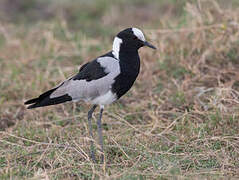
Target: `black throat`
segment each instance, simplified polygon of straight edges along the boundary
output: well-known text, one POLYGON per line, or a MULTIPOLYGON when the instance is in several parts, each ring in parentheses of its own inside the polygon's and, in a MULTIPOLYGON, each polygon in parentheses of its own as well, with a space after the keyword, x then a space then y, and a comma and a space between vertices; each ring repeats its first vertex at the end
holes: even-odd
POLYGON ((131 46, 127 45, 124 43, 123 42, 120 46, 119 51, 119 56, 120 64, 124 64, 128 66, 123 68, 125 69, 121 69, 123 72, 123 70, 130 71, 129 73, 135 74, 137 78, 140 68, 140 58, 138 52, 138 48, 133 45, 131 46))

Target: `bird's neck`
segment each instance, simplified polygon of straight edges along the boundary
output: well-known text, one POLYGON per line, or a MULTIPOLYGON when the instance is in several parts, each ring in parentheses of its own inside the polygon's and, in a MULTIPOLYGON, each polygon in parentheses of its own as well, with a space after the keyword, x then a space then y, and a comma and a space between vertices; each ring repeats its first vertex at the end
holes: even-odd
POLYGON ((121 47, 119 53, 119 62, 121 67, 124 66, 121 70, 122 72, 126 70, 128 74, 130 70, 130 74, 135 74, 137 78, 140 68, 140 58, 138 52, 138 50, 134 50, 126 48, 127 49, 121 47), (125 68, 126 67, 128 68, 125 68))
POLYGON ((122 39, 121 39, 117 37, 115 37, 113 44, 112 54, 113 54, 115 58, 121 61, 128 60, 126 59, 131 59, 131 61, 135 60, 139 60, 138 50, 139 49, 133 46, 132 47, 128 46, 124 43, 123 43, 122 39))

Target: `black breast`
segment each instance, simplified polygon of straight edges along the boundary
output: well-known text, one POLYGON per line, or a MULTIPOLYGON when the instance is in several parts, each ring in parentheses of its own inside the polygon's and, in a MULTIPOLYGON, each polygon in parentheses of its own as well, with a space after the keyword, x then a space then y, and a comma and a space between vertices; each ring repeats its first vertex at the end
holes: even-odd
POLYGON ((121 73, 115 78, 115 82, 114 83, 112 86, 112 90, 115 94, 116 93, 118 99, 123 95, 131 88, 135 81, 139 73, 140 67, 140 59, 138 53, 137 53, 130 56, 127 53, 127 56, 123 56, 121 53, 119 64, 120 62, 120 71, 121 73))

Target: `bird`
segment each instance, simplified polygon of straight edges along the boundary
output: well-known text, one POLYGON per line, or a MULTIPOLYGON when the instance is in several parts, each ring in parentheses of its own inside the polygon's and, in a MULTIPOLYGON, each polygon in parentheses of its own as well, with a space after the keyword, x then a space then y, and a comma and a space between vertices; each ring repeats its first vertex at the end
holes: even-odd
POLYGON ((129 27, 119 32, 115 37, 113 41, 113 46, 112 50, 105 54, 81 66, 77 74, 69 78, 55 87, 45 92, 38 97, 27 101, 23 104, 28 105, 27 109, 31 109, 63 103, 70 101, 75 102, 82 101, 91 104, 92 106, 88 112, 88 122, 89 134, 91 138, 90 145, 90 157, 95 163, 96 161, 93 140, 92 124, 91 121, 93 113, 98 105, 100 109, 99 117, 97 119, 97 128, 99 139, 100 150, 101 154, 100 158, 101 162, 104 162, 103 142, 101 121, 105 105, 108 105, 120 99, 133 85, 140 71, 140 59, 138 51, 140 48, 146 46, 156 50, 156 47, 147 41, 142 31, 135 27, 129 27))

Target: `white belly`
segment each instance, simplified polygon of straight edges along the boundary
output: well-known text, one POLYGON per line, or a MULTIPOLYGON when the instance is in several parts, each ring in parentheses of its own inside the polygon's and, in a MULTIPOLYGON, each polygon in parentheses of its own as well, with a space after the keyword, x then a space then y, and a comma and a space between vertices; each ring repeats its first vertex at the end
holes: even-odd
POLYGON ((113 94, 111 90, 109 91, 103 95, 100 96, 96 98, 91 100, 90 103, 94 104, 103 105, 107 105, 113 103, 117 98, 116 94, 113 94))

